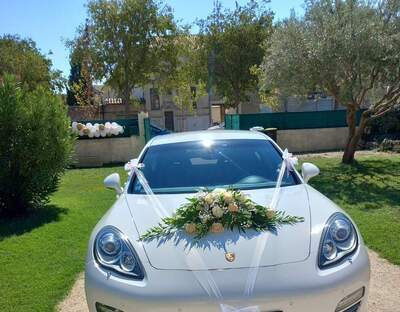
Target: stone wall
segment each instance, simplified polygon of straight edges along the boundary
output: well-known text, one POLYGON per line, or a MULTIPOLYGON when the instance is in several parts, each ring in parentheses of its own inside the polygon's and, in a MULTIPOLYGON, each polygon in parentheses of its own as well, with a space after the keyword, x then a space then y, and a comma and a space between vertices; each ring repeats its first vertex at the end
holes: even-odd
POLYGON ((133 136, 125 138, 117 138, 95 139, 77 140, 76 143, 74 153, 74 160, 73 165, 77 167, 99 167, 105 164, 120 163, 124 163, 135 157, 136 159, 144 145, 140 136, 133 136))
POLYGON ((277 142, 281 148, 288 148, 289 151, 297 153, 302 152, 313 152, 335 150, 339 150, 344 149, 346 142, 348 127, 342 127, 340 128, 330 128, 308 129, 283 130, 279 130, 277 136, 277 142))

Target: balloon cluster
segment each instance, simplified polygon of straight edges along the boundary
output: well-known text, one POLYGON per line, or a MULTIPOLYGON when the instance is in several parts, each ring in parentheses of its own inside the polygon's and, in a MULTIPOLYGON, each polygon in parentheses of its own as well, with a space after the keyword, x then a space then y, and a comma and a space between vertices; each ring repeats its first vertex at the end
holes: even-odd
POLYGON ((124 128, 115 122, 107 122, 104 124, 94 123, 96 124, 88 123, 84 124, 76 122, 72 122, 72 132, 77 135, 81 137, 97 138, 102 137, 117 136, 124 133, 124 128))

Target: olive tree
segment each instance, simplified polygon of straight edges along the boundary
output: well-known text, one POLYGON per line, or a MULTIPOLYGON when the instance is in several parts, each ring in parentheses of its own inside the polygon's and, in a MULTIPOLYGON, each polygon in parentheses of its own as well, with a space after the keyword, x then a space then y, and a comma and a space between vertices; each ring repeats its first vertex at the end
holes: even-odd
POLYGON ((390 111, 400 103, 400 2, 393 0, 370 1, 364 0, 306 0, 305 15, 300 17, 294 15, 278 24, 275 32, 265 48, 265 55, 263 63, 259 68, 263 91, 273 95, 287 94, 294 95, 305 95, 311 91, 322 91, 334 97, 337 102, 346 107, 347 113, 348 135, 344 154, 342 159, 343 163, 352 163, 360 139, 368 123, 390 111), (362 112, 360 123, 357 127, 356 114, 361 107, 368 108, 362 112))

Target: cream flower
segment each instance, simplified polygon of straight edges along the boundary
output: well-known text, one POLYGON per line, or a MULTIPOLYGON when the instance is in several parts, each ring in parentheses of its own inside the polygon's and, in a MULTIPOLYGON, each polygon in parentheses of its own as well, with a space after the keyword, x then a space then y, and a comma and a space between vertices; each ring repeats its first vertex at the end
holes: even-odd
POLYGON ((213 223, 210 230, 213 233, 222 233, 224 230, 224 228, 222 224, 220 223, 213 223))
POLYGON ((221 218, 223 216, 224 212, 222 208, 218 206, 214 206, 212 209, 212 211, 213 215, 217 218, 221 218))
POLYGON ((224 201, 228 204, 232 203, 233 199, 233 195, 232 192, 228 191, 226 191, 223 195, 224 201))
POLYGON ((234 213, 238 212, 239 208, 238 205, 232 202, 228 205, 228 210, 233 213, 234 213))
POLYGON ((271 210, 268 210, 266 213, 267 218, 272 219, 275 215, 275 211, 271 210))
POLYGON ((211 205, 213 203, 214 199, 212 194, 210 193, 209 193, 204 197, 204 201, 209 205, 211 205))
POLYGON ((191 235, 192 234, 196 233, 197 229, 196 228, 196 224, 192 223, 188 223, 186 224, 185 225, 185 231, 189 234, 191 235))

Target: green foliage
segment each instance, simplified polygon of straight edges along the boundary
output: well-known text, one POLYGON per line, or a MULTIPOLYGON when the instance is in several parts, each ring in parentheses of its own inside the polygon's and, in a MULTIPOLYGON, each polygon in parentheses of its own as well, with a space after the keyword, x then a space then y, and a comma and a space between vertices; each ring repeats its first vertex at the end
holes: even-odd
POLYGON ((13 74, 21 83, 23 87, 31 90, 35 89, 38 85, 58 91, 61 91, 64 85, 64 81, 60 71, 54 71, 51 69, 52 65, 51 61, 44 55, 40 51, 36 46, 35 42, 30 39, 21 39, 20 37, 11 35, 3 35, 0 39, 0 78, 8 74, 13 74))
POLYGON ((203 78, 204 71, 200 59, 201 49, 200 51, 199 41, 197 37, 189 34, 187 31, 183 31, 175 38, 175 48, 176 58, 178 61, 174 67, 165 75, 159 77, 157 82, 163 95, 173 92, 173 100, 176 106, 182 109, 193 110, 193 104, 197 102, 202 97, 206 95, 206 85, 203 78))
POLYGON ((259 71, 263 91, 268 94, 305 96, 309 91, 321 91, 334 97, 337 102, 347 107, 347 119, 349 131, 343 162, 351 164, 358 143, 366 126, 370 121, 383 115, 400 104, 400 36, 400 2, 391 0, 375 1, 353 0, 311 0, 306 3, 305 15, 300 17, 293 15, 279 24, 271 40, 265 46, 266 55, 259 71), (355 123, 355 112, 365 105, 369 109, 363 113, 358 130, 355 123))
POLYGON ((258 83, 258 77, 254 71, 253 68, 261 64, 264 54, 262 45, 267 43, 272 32, 272 24, 273 14, 263 5, 267 2, 263 0, 261 6, 256 0, 252 0, 243 6, 236 4, 235 11, 223 10, 221 4, 217 0, 213 13, 204 20, 199 21, 200 32, 199 36, 201 41, 203 52, 203 59, 204 67, 208 68, 209 76, 208 81, 209 87, 215 87, 218 95, 223 96, 227 107, 236 107, 242 102, 249 101, 249 93, 256 91, 258 83))
POLYGON ((400 4, 390 6, 391 1, 381 1, 381 5, 361 0, 344 1, 315 0, 307 2, 305 15, 300 17, 294 15, 280 23, 266 48, 266 54, 261 69, 261 75, 263 82, 263 87, 269 90, 278 89, 281 94, 298 95, 305 95, 309 92, 315 90, 324 92, 335 97, 340 104, 350 106, 363 104, 366 94, 371 101, 379 100, 384 92, 383 87, 396 86, 400 83, 400 74, 399 70, 400 58, 398 52, 400 48, 400 39, 398 35, 400 30, 400 4))
POLYGON ((195 235, 195 240, 201 239, 210 232, 222 232, 225 228, 231 230, 237 228, 242 232, 252 229, 259 231, 263 231, 274 230, 278 227, 284 224, 294 225, 299 222, 303 222, 303 218, 285 215, 283 211, 275 211, 255 203, 238 190, 228 190, 216 189, 213 191, 202 192, 198 196, 188 199, 187 203, 178 208, 174 216, 164 218, 161 224, 152 228, 141 236, 141 240, 147 241, 171 235, 178 231, 184 230, 189 234, 195 235))
POLYGON ((88 4, 90 39, 90 47, 98 67, 95 71, 97 80, 105 78, 109 85, 120 93, 126 103, 132 102, 131 93, 134 87, 147 85, 149 81, 160 75, 166 75, 176 64, 177 60, 174 45, 174 40, 176 32, 176 27, 170 7, 161 5, 157 0, 126 0, 122 1, 116 0, 107 1, 103 0, 91 0, 88 4))
POLYGON ((68 82, 67 95, 66 103, 70 106, 77 106, 79 105, 76 98, 74 90, 73 91, 73 86, 81 81, 81 68, 80 64, 70 64, 71 66, 69 78, 68 82))
POLYGON ((20 88, 13 78, 6 75, 0 86, 0 131, 1 135, 0 146, 0 214, 14 215, 24 213, 29 207, 37 207, 46 202, 48 196, 56 190, 60 176, 69 162, 73 141, 69 128, 70 122, 66 114, 65 107, 59 97, 54 95, 43 87, 30 91, 20 88))
POLYGON ((71 106, 77 105, 80 106, 91 106, 95 105, 95 94, 92 82, 94 75, 94 71, 97 64, 93 60, 94 57, 90 47, 90 34, 88 25, 85 25, 85 27, 78 30, 78 37, 71 41, 67 41, 66 45, 70 48, 70 64, 71 68, 68 82, 67 95, 67 104, 71 106))

